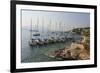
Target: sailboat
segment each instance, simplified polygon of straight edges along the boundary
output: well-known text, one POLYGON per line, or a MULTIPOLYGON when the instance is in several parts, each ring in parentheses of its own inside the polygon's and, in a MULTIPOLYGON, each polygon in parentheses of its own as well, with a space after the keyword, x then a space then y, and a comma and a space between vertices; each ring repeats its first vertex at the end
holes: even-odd
POLYGON ((39 37, 38 40, 40 42, 36 43, 39 45, 43 45, 44 44, 43 33, 43 27, 44 21, 42 21, 42 32, 39 37))
POLYGON ((40 41, 39 40, 40 34, 38 28, 39 20, 37 18, 37 25, 34 25, 34 27, 35 27, 33 31, 32 27, 33 29, 32 22, 32 18, 31 20, 31 26, 30 30, 31 28, 30 34, 30 38, 29 45, 32 46, 37 45, 40 41))
POLYGON ((36 39, 32 37, 33 35, 32 31, 33 33, 32 26, 32 20, 31 18, 31 23, 30 30, 31 28, 30 32, 30 36, 29 45, 32 46, 37 44, 36 39))

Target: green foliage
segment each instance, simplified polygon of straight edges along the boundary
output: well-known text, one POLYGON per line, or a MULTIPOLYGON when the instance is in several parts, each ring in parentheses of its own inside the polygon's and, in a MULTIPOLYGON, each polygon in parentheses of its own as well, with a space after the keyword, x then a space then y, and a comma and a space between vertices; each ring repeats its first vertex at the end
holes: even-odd
POLYGON ((89 27, 85 28, 76 28, 71 31, 74 32, 78 34, 84 35, 85 36, 89 36, 90 34, 90 28, 89 27))

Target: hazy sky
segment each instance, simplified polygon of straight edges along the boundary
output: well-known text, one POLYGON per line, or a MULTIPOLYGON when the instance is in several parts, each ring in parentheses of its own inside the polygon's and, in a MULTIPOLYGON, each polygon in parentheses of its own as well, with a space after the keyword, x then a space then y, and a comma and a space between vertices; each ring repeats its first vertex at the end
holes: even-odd
POLYGON ((59 30, 60 28, 63 29, 69 30, 75 27, 75 28, 80 27, 89 27, 90 25, 90 13, 84 13, 80 12, 82 13, 76 12, 60 12, 46 11, 38 11, 26 10, 22 10, 22 27, 26 27, 24 26, 30 27, 31 23, 31 19, 32 21, 32 26, 34 26, 35 27, 38 23, 38 28, 41 28, 43 25, 45 29, 51 28, 49 29, 53 30, 59 30))

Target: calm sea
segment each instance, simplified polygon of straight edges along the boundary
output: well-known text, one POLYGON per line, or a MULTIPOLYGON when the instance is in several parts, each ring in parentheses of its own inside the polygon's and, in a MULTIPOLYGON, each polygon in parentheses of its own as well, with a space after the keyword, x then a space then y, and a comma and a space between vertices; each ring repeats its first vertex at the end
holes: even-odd
POLYGON ((41 62, 54 61, 58 61, 58 59, 51 58, 45 55, 46 54, 50 52, 51 51, 66 47, 70 47, 71 43, 72 42, 60 43, 50 44, 42 46, 32 46, 34 47, 29 46, 30 32, 28 29, 22 29, 22 35, 21 39, 22 37, 21 44, 21 61, 22 63, 33 62, 41 62))

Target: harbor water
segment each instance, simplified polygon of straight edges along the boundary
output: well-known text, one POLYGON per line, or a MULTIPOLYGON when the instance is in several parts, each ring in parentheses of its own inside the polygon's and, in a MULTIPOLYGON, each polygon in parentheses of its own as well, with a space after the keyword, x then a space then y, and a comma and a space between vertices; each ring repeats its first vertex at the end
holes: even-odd
POLYGON ((23 63, 38 62, 43 62, 54 61, 58 61, 58 59, 51 58, 46 55, 48 53, 51 51, 59 49, 66 47, 70 47, 70 46, 72 42, 70 41, 68 41, 64 43, 56 43, 44 45, 39 46, 39 45, 34 46, 30 46, 29 44, 30 36, 30 31, 27 29, 22 29, 21 42, 21 62, 23 63))

